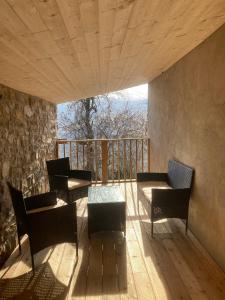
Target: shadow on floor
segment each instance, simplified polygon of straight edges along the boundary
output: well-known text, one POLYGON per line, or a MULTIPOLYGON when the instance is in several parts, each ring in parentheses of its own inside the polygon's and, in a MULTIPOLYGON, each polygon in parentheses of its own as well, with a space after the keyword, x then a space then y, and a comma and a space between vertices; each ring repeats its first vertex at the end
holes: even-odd
POLYGON ((90 240, 86 239, 83 246, 84 251, 79 269, 73 289, 72 296, 77 297, 110 295, 112 296, 122 294, 127 292, 127 246, 123 234, 118 232, 100 232, 93 235, 90 240))
POLYGON ((58 281, 53 272, 49 264, 45 263, 35 268, 35 274, 33 277, 33 272, 31 271, 20 276, 14 278, 0 279, 0 299, 19 299, 23 300, 28 299, 65 299, 66 293, 67 295, 68 286, 63 285, 60 281, 58 281))

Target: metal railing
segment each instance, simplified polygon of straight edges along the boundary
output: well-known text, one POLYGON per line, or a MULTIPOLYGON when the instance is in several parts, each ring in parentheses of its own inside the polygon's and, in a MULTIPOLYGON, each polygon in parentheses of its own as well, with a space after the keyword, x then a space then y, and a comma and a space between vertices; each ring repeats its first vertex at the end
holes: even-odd
POLYGON ((145 172, 150 171, 150 139, 146 138, 123 138, 119 139, 104 139, 82 140, 57 140, 56 154, 58 158, 69 157, 70 159, 71 168, 76 169, 84 169, 92 171, 92 180, 96 182, 121 181, 126 181, 135 180, 137 172, 145 172))

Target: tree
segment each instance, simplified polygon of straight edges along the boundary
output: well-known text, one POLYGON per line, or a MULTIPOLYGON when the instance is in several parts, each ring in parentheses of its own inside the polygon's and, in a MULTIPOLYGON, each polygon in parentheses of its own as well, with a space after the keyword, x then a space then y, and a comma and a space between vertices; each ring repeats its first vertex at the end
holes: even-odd
MULTIPOLYGON (((128 101, 121 100, 121 96, 118 92, 116 95, 116 100, 107 95, 89 98, 71 102, 65 105, 64 111, 60 112, 58 118, 58 123, 59 137, 77 140, 81 140, 75 144, 78 149, 73 148, 72 151, 74 157, 77 155, 83 159, 83 163, 85 168, 92 170, 93 174, 100 174, 96 166, 101 170, 101 147, 100 143, 96 144, 88 142, 87 140, 100 139, 136 138, 142 138, 147 136, 147 112, 139 109, 139 107, 132 107, 128 101), (85 158, 84 157, 84 152, 86 153, 85 158)), ((112 157, 113 146, 109 142, 108 147, 109 157, 112 157)), ((116 151, 122 155, 124 145, 121 143, 118 152, 118 146, 116 151)), ((121 166, 119 171, 122 176, 124 165, 121 159, 121 166)), ((113 161, 109 158, 108 163, 108 168, 110 169, 113 161)), ((130 170, 129 165, 127 168, 127 174, 130 170)), ((134 149, 133 154, 136 153, 134 149)), ((110 171, 111 176, 113 176, 110 171)))
POLYGON ((142 110, 134 109, 131 106, 128 101, 120 102, 118 108, 115 101, 106 95, 104 96, 93 97, 71 102, 66 105, 65 111, 59 113, 58 122, 59 138, 82 139, 100 139, 104 138, 108 139, 117 138, 137 138, 146 137, 147 133, 147 113, 142 110))
POLYGON ((59 135, 61 138, 84 139, 94 139, 93 115, 97 113, 97 108, 96 101, 95 97, 90 97, 92 98, 83 99, 79 101, 74 101, 66 104, 66 111, 59 114, 58 123, 59 135))

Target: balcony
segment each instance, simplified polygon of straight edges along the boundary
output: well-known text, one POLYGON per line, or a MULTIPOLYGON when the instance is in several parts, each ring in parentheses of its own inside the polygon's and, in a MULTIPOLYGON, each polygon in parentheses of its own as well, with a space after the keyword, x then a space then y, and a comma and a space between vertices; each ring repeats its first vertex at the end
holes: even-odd
POLYGON ((122 182, 135 180, 137 171, 138 172, 150 171, 150 139, 146 138, 122 138, 120 139, 105 139, 83 140, 57 140, 56 152, 58 158, 68 157, 70 158, 71 168, 76 169, 84 169, 91 170, 93 174, 92 181, 96 183, 99 182, 122 182))
MULTIPOLYGON (((225 75, 225 1, 137 1, 132 0, 108 1, 88 0, 84 1, 36 0, 2 0, 0 4, 0 137, 1 141, 0 164, 0 299, 153 299, 165 300, 188 299, 225 299, 225 230, 224 205, 225 183, 224 175, 225 163, 225 115, 224 106, 225 92, 223 79, 225 75), (32 275, 28 237, 24 235, 21 256, 16 247, 16 232, 15 219, 6 181, 23 191, 24 197, 49 190, 45 161, 57 157, 69 157, 72 169, 90 169, 93 175, 92 185, 119 185, 126 203, 126 239, 119 233, 112 232, 106 233, 101 232, 89 239, 87 233, 87 197, 76 201, 79 239, 79 255, 77 260, 74 245, 69 243, 48 247, 35 255, 36 272, 32 275), (148 124, 151 140, 147 138, 99 140, 58 140, 55 148, 56 112, 55 104, 75 99, 82 99, 110 92, 149 82, 149 107, 148 124), (164 171, 167 162, 172 156, 195 168, 196 173, 189 211, 190 231, 185 235, 183 222, 176 219, 162 220, 155 223, 155 237, 151 238, 149 214, 143 202, 137 196, 136 172, 142 171, 164 171)), ((39 236, 45 236, 45 231, 39 228, 39 236)))
POLYGON ((124 182, 119 184, 127 204, 127 216, 126 220, 127 232, 126 241, 120 233, 98 233, 89 240, 87 234, 87 199, 78 200, 77 206, 79 241, 79 257, 77 261, 75 248, 74 244, 61 244, 41 250, 35 257, 36 266, 35 277, 32 276, 28 239, 24 239, 22 246, 22 255, 18 257, 18 249, 16 249, 0 272, 0 299, 42 299, 138 299, 142 300, 153 299, 167 300, 176 299, 225 299, 225 276, 223 272, 202 247, 191 232, 185 237, 184 230, 184 224, 179 220, 166 220, 155 224, 156 235, 153 239, 150 234, 150 221, 143 202, 136 200, 136 182, 124 182))

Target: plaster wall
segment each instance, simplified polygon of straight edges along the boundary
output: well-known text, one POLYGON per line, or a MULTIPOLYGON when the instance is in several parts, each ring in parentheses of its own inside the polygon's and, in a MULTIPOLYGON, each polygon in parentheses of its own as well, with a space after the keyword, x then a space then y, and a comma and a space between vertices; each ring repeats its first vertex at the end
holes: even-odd
POLYGON ((225 25, 224 25, 200 45, 149 84, 149 132, 151 140, 151 171, 166 171, 168 159, 174 158, 195 168, 196 174, 189 212, 190 228, 200 241, 225 271, 225 153, 225 25))

